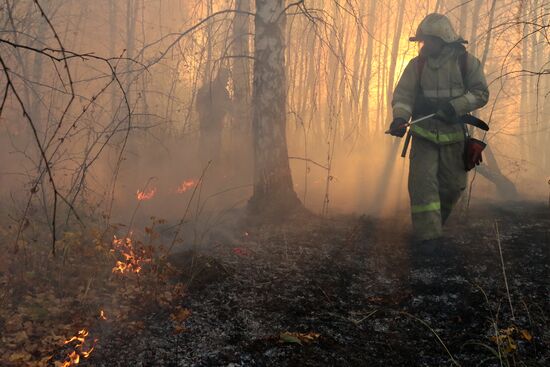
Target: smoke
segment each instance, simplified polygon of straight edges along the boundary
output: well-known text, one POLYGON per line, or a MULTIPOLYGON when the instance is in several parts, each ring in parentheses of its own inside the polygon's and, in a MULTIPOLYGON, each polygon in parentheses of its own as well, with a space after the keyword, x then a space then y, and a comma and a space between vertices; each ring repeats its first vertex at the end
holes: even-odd
MULTIPOLYGON (((210 22, 200 23, 209 13, 228 10, 225 3, 214 1, 214 9, 183 4, 179 1, 151 2, 128 9, 110 1, 84 5, 66 0, 71 7, 48 5, 47 11, 67 50, 105 56, 108 61, 81 56, 68 60, 74 94, 71 99, 69 78, 44 54, 9 47, 5 58, 12 68, 15 85, 36 124, 38 139, 43 145, 50 141, 62 143, 57 151, 53 143, 46 151, 58 190, 58 224, 76 220, 65 199, 83 216, 102 216, 106 221, 144 228, 153 218, 164 219, 173 226, 180 222, 193 229, 189 242, 236 215, 235 209, 245 207, 252 192, 253 168, 250 123, 251 115, 252 60, 235 58, 232 42, 233 18, 223 13, 210 22), (228 84, 222 83, 229 99, 221 104, 215 80, 219 70, 229 69, 228 84), (219 136, 209 140, 200 119, 219 120, 213 127, 219 136), (203 105, 200 88, 210 91, 211 105, 203 105), (138 192, 153 194, 139 201, 138 192), (130 45, 134 61, 127 60, 130 45)), ((307 17, 295 17, 288 33, 286 54, 288 98, 287 137, 295 191, 306 207, 316 214, 365 213, 374 216, 391 216, 408 212, 408 158, 400 158, 402 143, 382 133, 389 126, 388 100, 392 87, 388 81, 398 79, 405 65, 418 51, 406 40, 427 10, 423 2, 407 1, 401 38, 392 33, 398 14, 394 3, 372 5, 373 16, 354 18, 354 14, 367 11, 363 5, 344 13, 327 3, 315 4, 336 17, 325 19, 327 28, 315 28, 307 17), (392 60, 391 49, 398 38, 397 56, 392 60), (377 21, 377 27, 357 21, 377 21), (389 65, 395 65, 395 75, 390 76, 389 65)), ((549 48, 537 32, 533 42, 511 49, 506 39, 518 40, 521 34, 517 29, 508 29, 493 37, 485 68, 491 85, 491 102, 479 113, 492 127, 486 138, 492 151, 477 173, 470 173, 465 199, 513 200, 509 185, 514 185, 523 200, 546 200, 549 188, 548 113, 548 75, 517 74, 524 66, 539 67, 549 48)), ((54 197, 42 158, 31 129, 11 92, 7 98, 0 126, 0 194, 4 221, 14 222, 33 215, 40 224, 51 223, 54 197)), ((44 31, 37 40, 57 48, 55 35, 44 31)), ((239 28, 249 37, 252 23, 239 18, 239 28)), ((485 21, 478 25, 461 24, 468 34, 477 34, 472 27, 486 28, 485 21)), ((28 15, 40 25, 48 30, 38 11, 28 15)), ((252 48, 250 38, 238 45, 249 55, 252 48)), ((23 15, 23 1, 11 15, 23 15)), ((483 44, 477 42, 475 51, 481 54, 483 44)), ((542 9, 531 9, 536 19, 542 9)))

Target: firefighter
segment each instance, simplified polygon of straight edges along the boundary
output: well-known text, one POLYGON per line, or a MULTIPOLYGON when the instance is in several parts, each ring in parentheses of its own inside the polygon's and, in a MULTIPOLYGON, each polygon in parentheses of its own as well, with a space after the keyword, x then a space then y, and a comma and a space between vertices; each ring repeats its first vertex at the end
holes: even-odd
MULTIPOLYGON (((435 117, 412 125, 409 132, 412 136, 412 143, 408 187, 410 199, 414 236, 417 241, 424 242, 439 239, 442 235, 442 228, 451 213, 453 207, 466 187, 467 175, 464 159, 472 154, 465 154, 467 130, 460 121, 460 117, 485 105, 489 97, 488 87, 480 61, 475 57, 467 52, 463 44, 468 43, 455 32, 448 18, 441 14, 434 13, 428 15, 419 25, 415 36, 409 40, 421 43, 420 54, 409 62, 395 89, 392 102, 393 120, 390 126, 390 134, 401 138, 406 132, 405 125, 411 117, 415 119, 436 112, 435 117)), ((474 164, 479 164, 480 157, 476 156, 474 164)))
POLYGON ((229 70, 225 68, 221 67, 218 72, 216 78, 210 82, 206 83, 199 88, 196 98, 196 109, 198 113, 200 133, 199 148, 200 157, 204 161, 203 165, 210 160, 217 164, 220 158, 220 151, 222 143, 222 134, 225 120, 227 115, 231 109, 231 98, 227 89, 227 85, 229 80, 229 70))

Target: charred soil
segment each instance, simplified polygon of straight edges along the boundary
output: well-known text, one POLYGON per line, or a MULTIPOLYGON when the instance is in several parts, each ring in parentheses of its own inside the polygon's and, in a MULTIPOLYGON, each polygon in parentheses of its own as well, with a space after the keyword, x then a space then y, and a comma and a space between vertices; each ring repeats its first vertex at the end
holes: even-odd
POLYGON ((440 243, 414 245, 409 239, 408 221, 384 220, 362 217, 342 217, 331 220, 309 219, 307 223, 296 221, 283 225, 236 229, 236 240, 221 242, 197 252, 183 252, 172 257, 172 263, 183 270, 180 275, 187 284, 187 292, 181 300, 182 317, 154 311, 143 317, 140 330, 105 330, 94 356, 81 364, 99 366, 450 366, 504 366, 508 365, 547 366, 550 361, 548 325, 549 293, 550 209, 525 203, 470 209, 468 223, 455 218, 448 226, 446 238, 440 243), (509 298, 504 280, 499 240, 509 289, 509 298))

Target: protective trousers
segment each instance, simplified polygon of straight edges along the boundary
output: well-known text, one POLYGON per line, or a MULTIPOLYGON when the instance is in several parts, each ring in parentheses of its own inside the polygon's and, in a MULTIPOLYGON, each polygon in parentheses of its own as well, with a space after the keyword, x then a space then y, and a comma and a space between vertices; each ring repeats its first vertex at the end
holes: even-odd
POLYGON ((442 227, 448 218, 453 208, 466 186, 467 176, 463 162, 464 145, 463 141, 450 144, 438 144, 417 136, 413 136, 410 158, 410 166, 408 187, 411 204, 412 220, 415 237, 419 241, 439 238, 442 234, 442 227))

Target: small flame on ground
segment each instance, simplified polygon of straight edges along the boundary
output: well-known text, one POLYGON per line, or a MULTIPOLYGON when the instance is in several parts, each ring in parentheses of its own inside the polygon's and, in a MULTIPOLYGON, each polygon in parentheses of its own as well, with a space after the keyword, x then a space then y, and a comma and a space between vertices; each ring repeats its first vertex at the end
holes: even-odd
POLYGON ((77 335, 65 341, 64 344, 67 344, 72 342, 76 340, 81 343, 79 344, 81 345, 84 343, 85 339, 89 334, 89 332, 85 329, 83 329, 79 331, 77 335))
POLYGON ((176 192, 180 194, 184 193, 198 184, 198 180, 192 179, 188 179, 190 180, 185 180, 180 184, 176 190, 176 192))
POLYGON ((156 188, 152 188, 148 190, 142 190, 144 191, 139 190, 137 191, 136 196, 138 201, 143 201, 152 199, 155 196, 156 192, 156 188))
MULTIPOLYGON (((85 345, 86 338, 89 334, 89 331, 86 329, 82 329, 74 336, 64 342, 65 345, 76 341, 74 349, 67 357, 69 361, 65 361, 62 365, 62 367, 69 367, 74 366, 80 363, 80 357, 88 358, 96 346, 92 346, 89 350, 85 351, 83 349, 84 343, 85 345), (79 350, 79 352, 76 351, 79 350)), ((95 340, 94 342, 94 343, 98 340, 95 340)))
POLYGON ((140 273, 142 269, 142 264, 152 261, 151 259, 146 257, 145 251, 142 249, 135 249, 132 242, 132 239, 128 237, 119 239, 115 236, 113 240, 113 244, 114 250, 117 250, 124 259, 123 261, 117 260, 112 270, 113 273, 140 273))
POLYGON ((62 367, 66 367, 73 366, 79 364, 80 360, 80 355, 74 351, 68 355, 69 361, 64 362, 62 366, 62 367))

